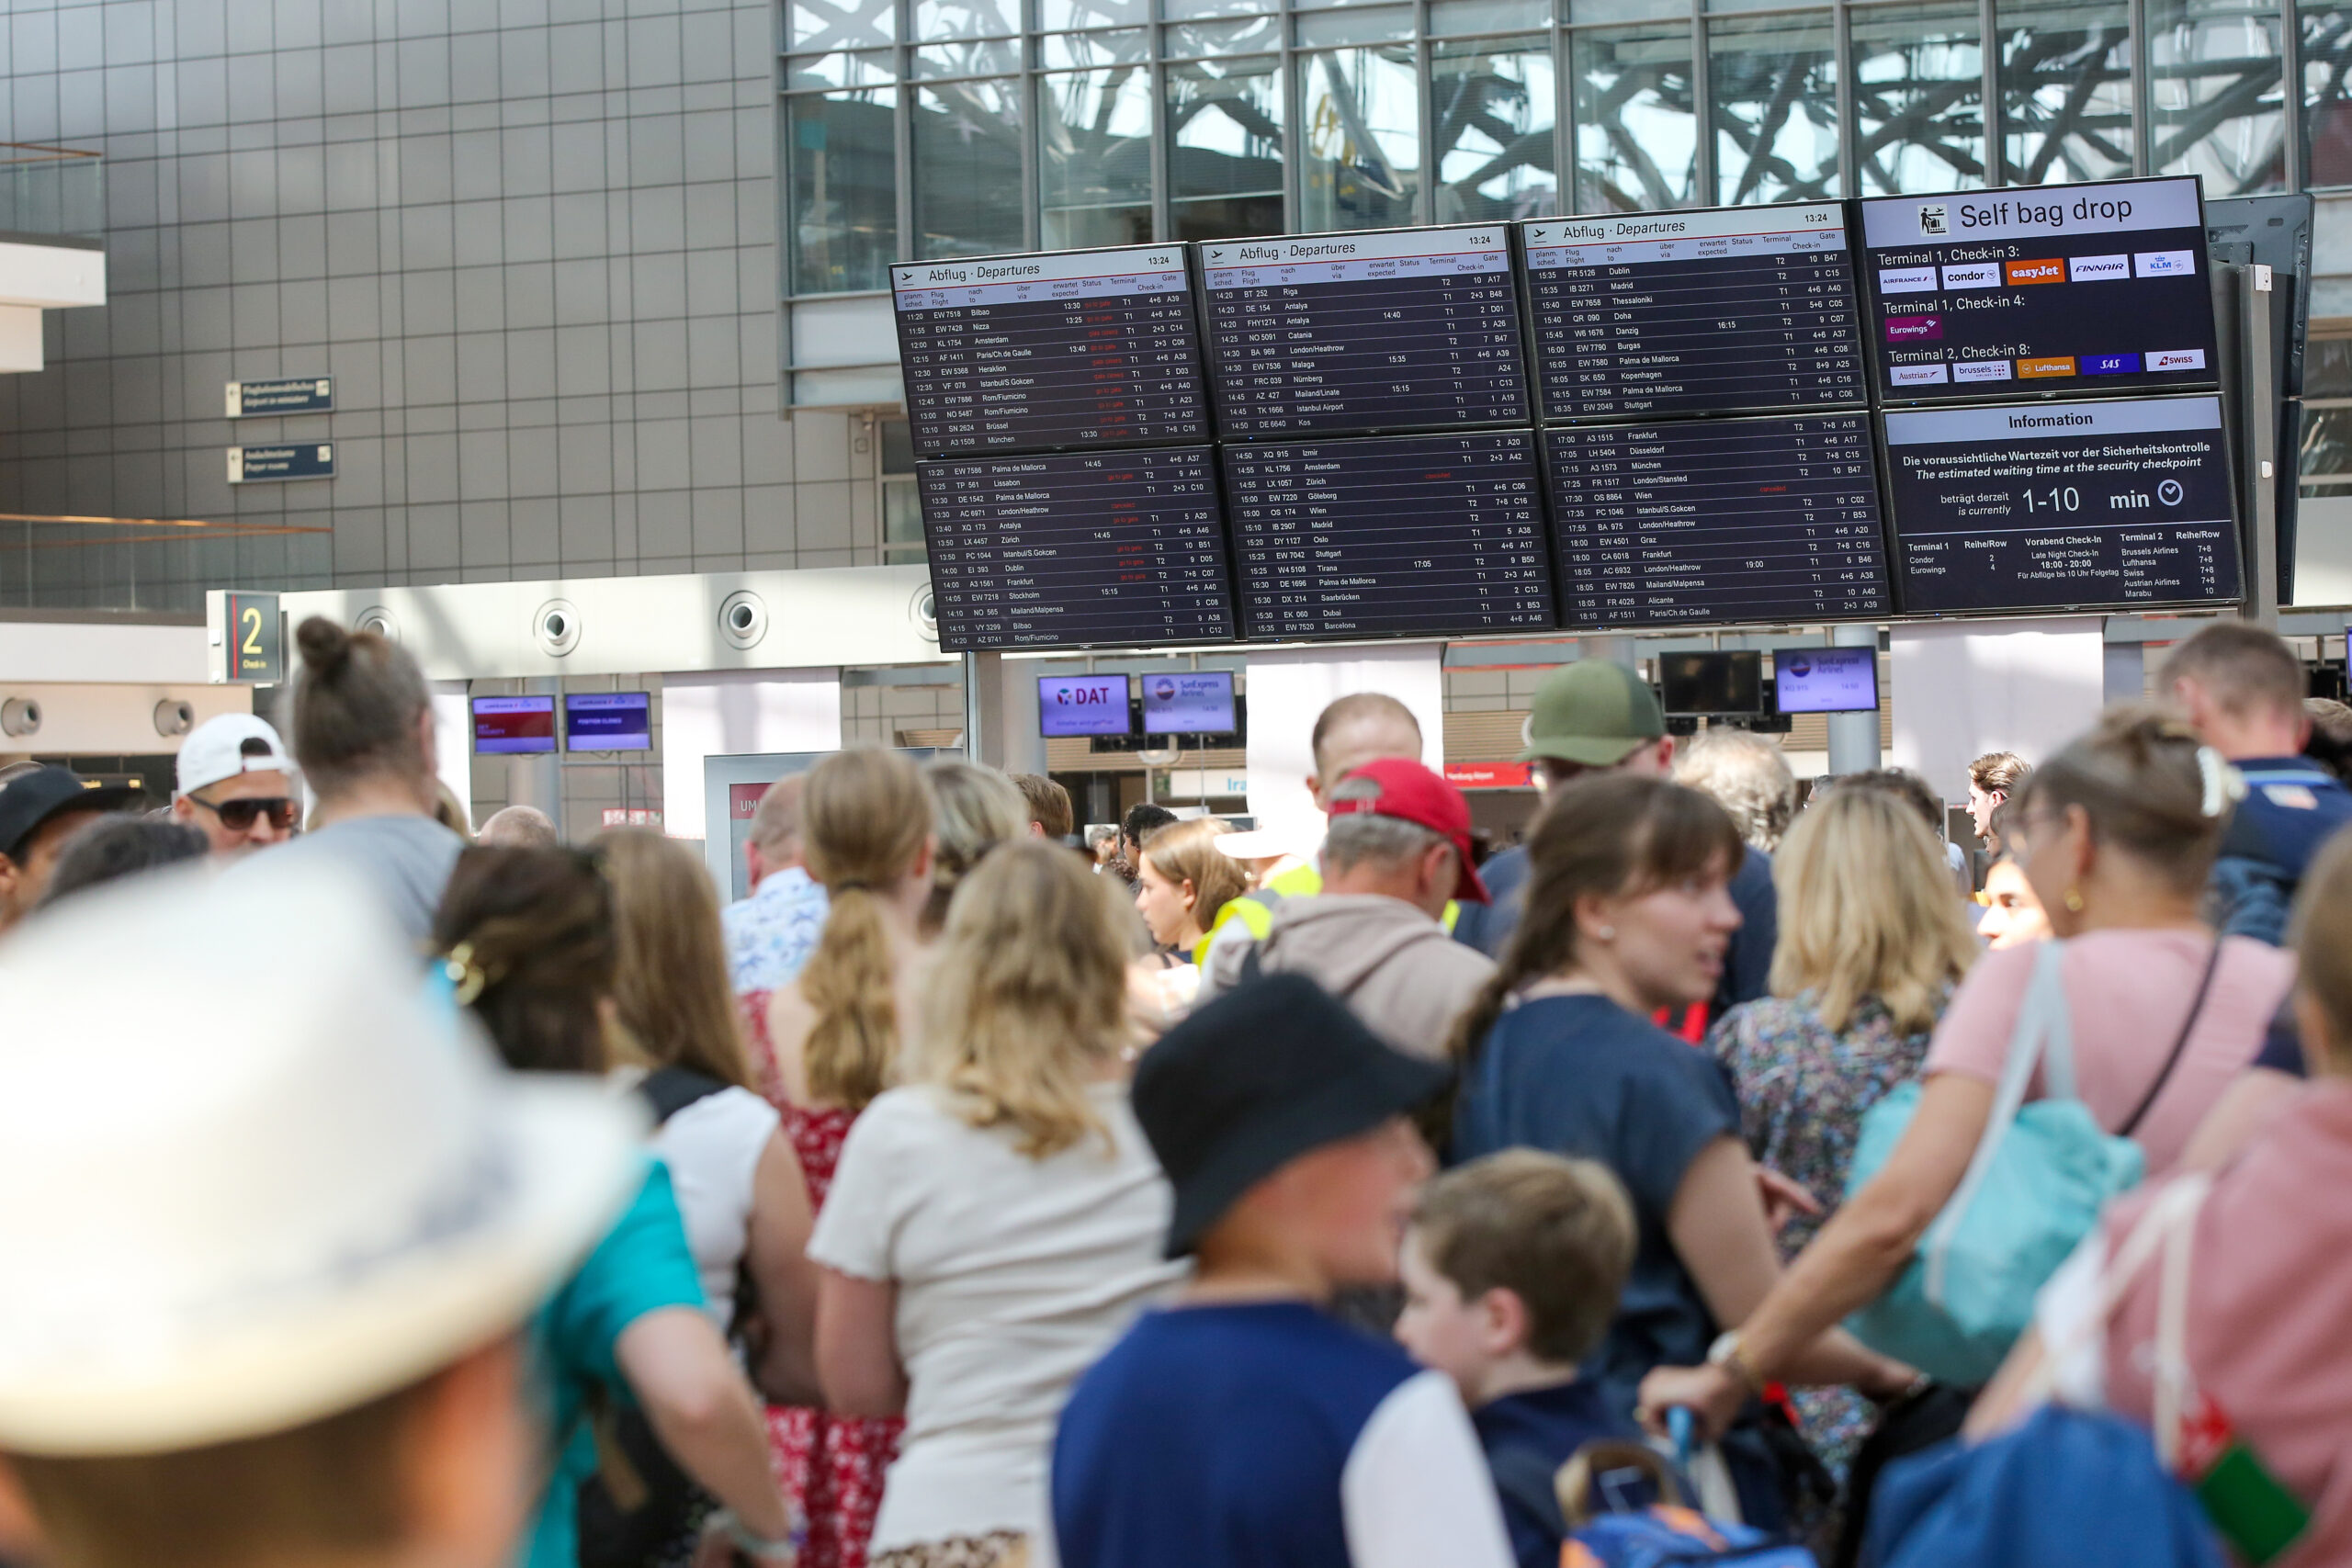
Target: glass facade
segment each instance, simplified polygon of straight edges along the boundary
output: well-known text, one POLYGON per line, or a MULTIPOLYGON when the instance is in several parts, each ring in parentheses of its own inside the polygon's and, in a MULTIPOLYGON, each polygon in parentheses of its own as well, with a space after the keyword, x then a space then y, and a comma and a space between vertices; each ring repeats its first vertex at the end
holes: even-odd
POLYGON ((1770 0, 1417 0, 1413 5, 1285 0, 781 0, 786 291, 794 297, 884 289, 888 261, 1023 250, 2049 183, 2144 174, 2197 174, 2211 196, 2352 186, 2352 0, 1845 0, 1799 6, 1770 0))

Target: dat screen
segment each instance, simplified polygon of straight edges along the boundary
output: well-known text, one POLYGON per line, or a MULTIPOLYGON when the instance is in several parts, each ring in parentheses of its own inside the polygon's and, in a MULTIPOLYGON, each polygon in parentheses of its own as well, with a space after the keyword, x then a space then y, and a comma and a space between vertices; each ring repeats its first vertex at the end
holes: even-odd
POLYGON ((1234 635, 1234 613, 1210 449, 1194 447, 921 462, 917 473, 942 648, 948 651, 1012 648, 1136 646, 1224 640, 1234 635))
POLYGON ((1543 536, 1533 434, 1524 430, 1258 446, 1229 445, 1222 448, 1248 636, 1265 638, 1463 634, 1554 625, 1554 604, 1543 536))
POLYGON ((891 270, 901 362, 913 440, 921 456, 1204 440, 1211 434, 1193 301, 1181 246, 1169 245, 894 265, 891 270))
POLYGON ((1895 541, 1901 562, 1904 608, 1915 613, 2215 603, 2240 596, 2240 569, 2219 398, 2193 396, 1893 412, 1884 415, 1895 541))
POLYGON ((1524 231, 1536 349, 1537 383, 1546 421, 1805 409, 1862 404, 1866 379, 1845 223, 1836 203, 1529 222, 1524 231))
POLYGON ((2214 325, 2198 181, 2183 177, 1867 200, 1859 204, 1865 253, 1870 334, 1885 400, 1896 402, 2138 391, 2217 385, 2214 325))
POLYGON ((1517 304, 1505 227, 1489 225, 1204 243, 1202 247, 1211 363, 1221 433, 1229 437, 1292 436, 1525 423, 1530 418, 1517 304))
POLYGON ((1852 617, 1884 613, 1890 601, 1878 493, 1867 414, 1851 413, 1547 429, 1544 433, 1567 626, 1602 626, 1852 617))

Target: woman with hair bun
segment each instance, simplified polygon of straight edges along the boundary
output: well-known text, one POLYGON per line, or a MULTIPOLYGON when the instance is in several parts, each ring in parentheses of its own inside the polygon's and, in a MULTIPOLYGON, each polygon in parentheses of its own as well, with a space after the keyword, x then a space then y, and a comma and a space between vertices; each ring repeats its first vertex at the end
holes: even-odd
MULTIPOLYGON (((922 770, 899 752, 860 747, 827 757, 808 773, 799 807, 805 868, 826 891, 831 905, 818 946, 798 976, 769 997, 763 1028, 752 1032, 757 1071, 804 1168, 812 1209, 822 1215, 845 1141, 867 1105, 900 1078, 905 1027, 913 1011, 908 974, 922 947, 921 921, 933 898, 935 799, 922 770)), ((772 1412, 771 1429, 787 1486, 808 1517, 802 1568, 861 1568, 902 1423, 894 1417, 873 1419, 787 1406, 772 1412)))
POLYGON ((295 637, 300 665, 292 688, 292 749, 305 783, 317 797, 304 833, 270 858, 279 867, 305 859, 347 868, 377 894, 401 930, 421 948, 431 933, 435 911, 465 842, 435 818, 439 798, 431 692, 413 657, 377 630, 350 631, 323 617, 311 615, 300 624, 295 637))
MULTIPOLYGON (((2105 1130, 2140 1144, 2151 1178, 2165 1175, 2179 1158, 2202 1113, 2254 1056, 2295 975, 2292 956, 2246 938, 2216 939, 2198 909, 2238 786, 2234 772, 2180 723, 2148 706, 2120 706, 2031 775, 2019 807, 2023 870, 2064 949, 2061 974, 2070 1012, 2077 1095, 2105 1130)), ((1908 1265, 1921 1237, 1958 1188, 1993 1112, 1996 1091, 2041 943, 1987 953, 1963 980, 1933 1035, 1918 1108, 1883 1168, 1826 1224, 1712 1366, 1657 1373, 1643 1390, 1645 1412, 1685 1405, 1710 1416, 1736 1405, 1749 1385, 1781 1379, 1792 1353, 1889 1288, 1908 1265)))

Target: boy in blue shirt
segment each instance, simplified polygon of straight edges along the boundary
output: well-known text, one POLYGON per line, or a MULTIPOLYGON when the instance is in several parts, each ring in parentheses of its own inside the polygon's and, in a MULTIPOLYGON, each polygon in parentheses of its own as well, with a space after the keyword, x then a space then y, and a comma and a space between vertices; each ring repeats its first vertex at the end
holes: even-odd
POLYGON ((1145 1056, 1134 1079, 1133 1108, 1175 1190, 1167 1253, 1198 1258, 1196 1277, 1178 1305, 1146 1314, 1077 1386, 1060 1421, 1052 1463, 1052 1506, 1058 1559, 1065 1568, 1501 1568, 1513 1561, 1475 1435, 1451 1382, 1320 1310, 1339 1287, 1393 1282, 1401 1223, 1430 1157, 1405 1115, 1444 1086, 1446 1068, 1395 1052, 1308 978, 1276 973, 1220 996, 1169 1032, 1145 1056))
POLYGON ((1559 1562, 1564 1522, 1552 1485, 1556 1470, 1589 1441, 1641 1442, 1640 1434, 1612 1411, 1597 1384, 1577 1380, 1577 1366, 1600 1343, 1614 1314, 1635 1249, 1635 1220, 1625 1190, 1605 1166, 1528 1149, 1507 1149, 1441 1176, 1422 1191, 1407 1233, 1400 1267, 1407 1300, 1396 1336, 1420 1363, 1449 1375, 1466 1402, 1500 1494, 1506 1523, 1520 1568, 1551 1568, 1559 1562))

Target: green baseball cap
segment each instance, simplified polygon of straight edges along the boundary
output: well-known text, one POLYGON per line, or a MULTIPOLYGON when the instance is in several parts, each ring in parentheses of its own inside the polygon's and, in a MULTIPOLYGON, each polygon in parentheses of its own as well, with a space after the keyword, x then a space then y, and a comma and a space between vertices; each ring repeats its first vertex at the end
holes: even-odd
POLYGON ((1535 694, 1526 729, 1527 743, 1516 760, 1525 761, 1552 758, 1592 767, 1614 767, 1645 744, 1653 743, 1665 735, 1664 719, 1655 693, 1636 672, 1609 660, 1588 658, 1564 666, 1544 679, 1535 694))

